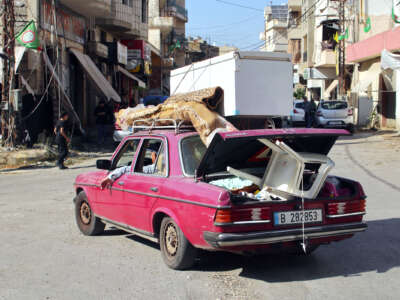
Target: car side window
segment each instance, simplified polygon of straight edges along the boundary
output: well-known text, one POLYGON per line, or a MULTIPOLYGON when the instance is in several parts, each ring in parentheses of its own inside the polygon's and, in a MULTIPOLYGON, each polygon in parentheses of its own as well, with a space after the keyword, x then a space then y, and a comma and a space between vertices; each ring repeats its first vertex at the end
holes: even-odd
POLYGON ((132 140, 127 140, 120 150, 116 158, 113 163, 114 168, 118 168, 121 167, 131 165, 133 159, 138 147, 140 139, 130 139, 132 140))
POLYGON ((139 173, 150 174, 161 176, 166 176, 167 172, 166 163, 166 159, 164 143, 161 139, 145 139, 142 144, 136 164, 134 169, 135 173, 139 173))

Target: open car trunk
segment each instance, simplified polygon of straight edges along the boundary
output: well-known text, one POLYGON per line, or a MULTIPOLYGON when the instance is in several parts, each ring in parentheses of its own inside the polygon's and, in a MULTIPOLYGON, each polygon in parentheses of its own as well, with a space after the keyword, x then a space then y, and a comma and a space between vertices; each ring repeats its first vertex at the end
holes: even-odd
POLYGON ((223 133, 217 134, 212 141, 197 169, 197 177, 202 177, 204 181, 227 189, 238 198, 256 201, 287 200, 292 198, 301 197, 314 200, 320 193, 336 194, 346 184, 341 179, 334 177, 328 177, 328 174, 335 164, 327 155, 339 136, 348 135, 348 131, 342 130, 316 129, 289 129, 273 130, 265 129, 223 133))

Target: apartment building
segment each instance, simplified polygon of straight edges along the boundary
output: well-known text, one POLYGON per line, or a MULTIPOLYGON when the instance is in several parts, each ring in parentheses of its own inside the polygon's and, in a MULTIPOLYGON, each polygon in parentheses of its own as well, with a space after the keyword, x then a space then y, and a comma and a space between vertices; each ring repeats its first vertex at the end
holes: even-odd
POLYGON ((264 32, 260 33, 260 39, 265 41, 265 43, 260 49, 261 51, 278 52, 287 52, 288 48, 287 23, 288 25, 288 5, 271 5, 264 8, 265 29, 264 32))
POLYGON ((348 45, 346 49, 346 58, 347 62, 354 65, 354 71, 352 75, 351 96, 356 99, 357 113, 357 122, 361 125, 366 125, 371 121, 371 117, 375 116, 376 125, 382 128, 400 129, 400 74, 396 65, 398 62, 398 56, 392 54, 400 51, 400 29, 394 21, 394 16, 399 14, 399 5, 398 1, 386 1, 358 0, 356 13, 352 16, 357 20, 357 26, 354 32, 356 38, 354 43, 348 45), (382 62, 390 60, 393 65, 386 69, 382 68, 382 62), (394 11, 392 16, 392 7, 394 7, 394 11))
POLYGON ((31 20, 35 21, 41 45, 42 51, 36 51, 15 47, 16 60, 20 61, 16 88, 22 89, 23 97, 23 109, 28 112, 42 99, 34 115, 25 121, 25 126, 31 128, 42 122, 42 128, 52 133, 52 126, 61 111, 69 111, 75 127, 87 131, 95 126, 94 110, 99 100, 103 99, 109 102, 110 107, 121 107, 137 103, 142 92, 146 88, 151 69, 151 61, 147 53, 148 12, 147 0, 88 0, 83 2, 78 0, 25 0, 20 8, 25 10, 18 13, 18 24, 25 24, 31 20))
POLYGON ((149 8, 149 22, 148 41, 160 52, 161 58, 161 93, 170 94, 169 85, 169 73, 171 69, 181 67, 185 65, 185 25, 188 20, 188 13, 185 7, 185 0, 149 0, 148 6, 149 8))

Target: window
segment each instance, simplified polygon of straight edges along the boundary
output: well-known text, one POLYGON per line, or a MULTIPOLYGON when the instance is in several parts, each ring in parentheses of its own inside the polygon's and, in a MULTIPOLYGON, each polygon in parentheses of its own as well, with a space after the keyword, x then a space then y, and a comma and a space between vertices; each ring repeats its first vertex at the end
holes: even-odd
POLYGON ((345 109, 349 106, 347 106, 347 102, 341 101, 326 101, 328 102, 323 102, 321 105, 322 108, 326 110, 332 110, 345 109))
POLYGON ((194 176, 195 172, 199 165, 205 153, 207 148, 203 143, 198 135, 183 139, 181 143, 181 150, 183 169, 184 173, 188 175, 194 176))
POLYGON ((131 165, 133 159, 139 144, 139 139, 133 139, 125 142, 125 143, 120 150, 116 158, 113 163, 113 169, 125 166, 131 165))
POLYGON ((295 104, 295 108, 304 109, 304 102, 300 102, 295 104))
POLYGON ((142 18, 142 23, 147 23, 147 0, 142 0, 142 13, 141 20, 142 18))
POLYGON ((135 167, 135 172, 138 173, 152 174, 160 176, 167 176, 166 155, 166 150, 163 141, 160 139, 147 139, 143 141, 143 143, 135 167))

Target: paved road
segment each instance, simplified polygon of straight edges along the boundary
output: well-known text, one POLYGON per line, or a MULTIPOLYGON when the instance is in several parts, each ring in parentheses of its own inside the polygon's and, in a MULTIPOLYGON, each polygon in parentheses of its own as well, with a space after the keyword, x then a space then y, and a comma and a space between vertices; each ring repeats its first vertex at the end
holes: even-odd
POLYGON ((240 256, 216 253, 205 255, 193 270, 182 272, 170 270, 163 263, 157 245, 130 234, 115 230, 108 230, 106 234, 98 237, 86 237, 79 233, 74 221, 72 200, 73 196, 72 183, 76 174, 93 169, 93 161, 86 161, 84 165, 65 171, 53 168, 0 173, 0 299, 322 299, 399 299, 400 295, 400 146, 399 138, 387 139, 382 136, 359 136, 339 141, 330 155, 337 162, 333 173, 357 179, 363 184, 368 195, 368 231, 348 240, 319 248, 311 257, 278 256, 245 258, 240 256))

